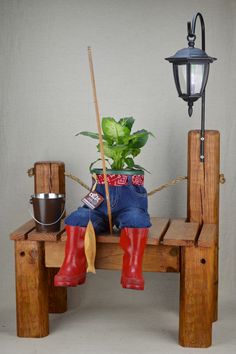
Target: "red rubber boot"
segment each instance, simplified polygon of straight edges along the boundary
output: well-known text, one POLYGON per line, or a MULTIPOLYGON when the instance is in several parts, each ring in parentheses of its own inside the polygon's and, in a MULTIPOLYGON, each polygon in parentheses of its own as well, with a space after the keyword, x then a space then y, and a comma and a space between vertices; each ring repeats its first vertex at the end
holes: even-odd
POLYGON ((142 274, 142 261, 145 247, 147 240, 148 228, 124 228, 121 232, 120 240, 120 244, 123 250, 124 250, 123 263, 121 282, 123 288, 138 290, 144 290, 144 280, 142 274))
POLYGON ((84 283, 86 279, 86 259, 84 249, 84 239, 86 228, 84 227, 66 225, 67 241, 66 239, 65 254, 64 261, 59 271, 54 278, 54 285, 57 286, 67 287, 72 286, 76 286, 84 283))

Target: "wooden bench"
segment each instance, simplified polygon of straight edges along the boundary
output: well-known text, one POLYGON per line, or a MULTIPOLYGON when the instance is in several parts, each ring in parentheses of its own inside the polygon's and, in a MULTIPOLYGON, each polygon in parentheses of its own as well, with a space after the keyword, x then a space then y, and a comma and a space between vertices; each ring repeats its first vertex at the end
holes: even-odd
MULTIPOLYGON (((207 347, 211 345, 212 339, 212 322, 217 319, 218 260, 218 226, 219 174, 219 133, 214 131, 207 132, 205 138, 205 165, 199 162, 199 149, 200 135, 198 131, 189 132, 188 192, 188 215, 187 219, 152 218, 152 223, 144 256, 143 265, 144 272, 171 272, 180 273, 179 341, 181 345, 187 347, 207 347)), ((11 234, 10 238, 15 241, 16 287, 17 322, 17 335, 21 337, 43 337, 49 335, 49 313, 61 313, 67 311, 67 289, 53 287, 53 278, 63 261, 66 236, 63 223, 60 232, 54 233, 36 233, 34 221, 30 220, 11 234)), ((65 193, 64 172, 64 163, 36 163, 34 167, 35 185, 35 193, 46 192, 65 193)), ((119 244, 119 234, 97 236, 96 269, 121 270, 123 252, 119 244)))
MULTIPOLYGON (((180 345, 203 347, 211 345, 212 321, 213 315, 212 311, 214 271, 214 245, 216 240, 217 228, 215 224, 204 224, 202 228, 198 223, 187 223, 182 219, 169 220, 168 218, 152 218, 152 223, 144 256, 143 265, 143 270, 150 272, 180 272, 180 320, 179 335, 180 345)), ((21 337, 42 337, 49 334, 49 322, 48 313, 54 313, 63 312, 67 310, 66 288, 54 288, 52 279, 63 261, 66 236, 64 229, 57 233, 40 233, 35 231, 34 221, 31 220, 11 234, 11 239, 15 241, 16 279, 17 319, 17 334, 21 337)), ((96 269, 121 270, 123 252, 119 245, 119 235, 102 235, 97 237, 96 269)))

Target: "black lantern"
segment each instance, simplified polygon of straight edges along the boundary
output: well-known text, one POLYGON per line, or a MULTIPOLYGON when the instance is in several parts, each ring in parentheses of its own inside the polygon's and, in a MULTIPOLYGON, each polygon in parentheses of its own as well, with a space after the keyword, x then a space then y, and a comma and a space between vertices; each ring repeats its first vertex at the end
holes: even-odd
POLYGON ((201 96, 202 100, 202 108, 201 131, 201 150, 200 157, 201 161, 204 161, 204 141, 205 119, 205 88, 207 83, 210 63, 217 59, 207 55, 205 51, 205 26, 202 14, 198 13, 193 17, 192 22, 187 22, 188 37, 187 35, 188 44, 188 48, 184 48, 180 50, 173 56, 166 58, 170 63, 173 63, 173 70, 176 87, 179 95, 184 101, 188 102, 188 113, 191 118, 193 109, 193 105, 201 96), (202 48, 203 49, 195 48, 195 43, 196 37, 195 33, 196 21, 199 16, 201 22, 202 48))

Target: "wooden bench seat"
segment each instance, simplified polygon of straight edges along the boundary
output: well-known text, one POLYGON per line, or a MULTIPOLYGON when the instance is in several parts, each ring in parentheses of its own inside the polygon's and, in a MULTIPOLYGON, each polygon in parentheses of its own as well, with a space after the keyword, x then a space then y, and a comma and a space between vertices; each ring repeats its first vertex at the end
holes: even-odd
MULTIPOLYGON (((213 281, 214 269, 214 249, 217 233, 217 228, 215 224, 205 224, 201 227, 198 223, 186 222, 184 218, 171 220, 167 218, 161 218, 153 217, 143 260, 143 271, 156 272, 180 272, 180 339, 180 343, 184 344, 186 328, 190 334, 194 331, 194 340, 191 346, 208 346, 211 341, 213 281), (203 322, 203 329, 197 330, 188 324, 188 316, 192 317, 191 310, 195 317, 195 321, 203 322), (197 305, 197 310, 192 304, 193 298, 197 305), (198 283, 195 287, 194 278, 198 283)), ((49 333, 49 327, 48 312, 54 313, 65 312, 67 308, 67 295, 66 288, 54 288, 53 279, 63 261, 66 236, 63 221, 60 232, 53 233, 35 232, 35 222, 31 219, 11 234, 10 239, 15 241, 16 279, 17 323, 17 332, 20 337, 43 337, 49 333), (34 321, 29 320, 34 315, 34 321)), ((107 234, 97 236, 97 245, 95 265, 97 269, 121 270, 123 253, 119 243, 119 233, 111 235, 107 234)))

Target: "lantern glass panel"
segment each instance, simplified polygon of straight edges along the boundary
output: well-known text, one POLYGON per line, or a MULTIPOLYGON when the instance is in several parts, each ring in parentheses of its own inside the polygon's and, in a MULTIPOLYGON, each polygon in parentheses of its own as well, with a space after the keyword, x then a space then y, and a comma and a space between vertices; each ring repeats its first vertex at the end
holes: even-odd
POLYGON ((181 65, 178 65, 178 73, 179 79, 180 89, 182 93, 183 94, 187 94, 187 65, 185 64, 181 65))
MULTIPOLYGON (((204 74, 205 66, 204 64, 192 64, 194 63, 190 64, 190 95, 200 94, 202 87, 204 74)), ((178 65, 178 75, 181 93, 184 94, 188 94, 187 77, 188 77, 187 72, 187 64, 180 64, 182 65, 178 65)))
POLYGON ((190 87, 191 95, 198 94, 201 92, 203 80, 204 74, 204 64, 191 64, 190 74, 191 78, 191 85, 190 87))

